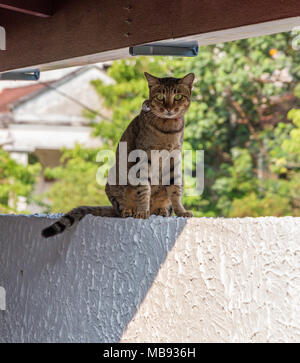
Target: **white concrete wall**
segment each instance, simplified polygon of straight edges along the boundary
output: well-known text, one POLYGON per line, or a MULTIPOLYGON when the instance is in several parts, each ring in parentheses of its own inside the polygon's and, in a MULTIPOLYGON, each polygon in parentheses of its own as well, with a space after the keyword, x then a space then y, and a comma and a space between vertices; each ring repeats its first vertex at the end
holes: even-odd
POLYGON ((117 219, 87 217, 75 228, 56 238, 45 240, 40 237, 40 229, 51 222, 48 217, 0 216, 0 285, 6 289, 6 311, 0 311, 0 342, 215 342, 300 342, 300 218, 216 219, 190 219, 153 217, 149 220, 117 219))

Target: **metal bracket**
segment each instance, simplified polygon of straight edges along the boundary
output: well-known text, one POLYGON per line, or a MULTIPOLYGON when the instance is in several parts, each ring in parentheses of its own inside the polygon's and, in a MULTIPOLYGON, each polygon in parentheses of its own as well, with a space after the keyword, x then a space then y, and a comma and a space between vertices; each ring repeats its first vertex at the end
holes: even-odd
POLYGON ((35 81, 39 80, 40 76, 40 70, 38 69, 27 69, 29 70, 24 70, 7 72, 0 74, 0 80, 18 80, 31 81, 35 81))
POLYGON ((198 41, 181 42, 177 41, 172 42, 168 42, 158 42, 130 47, 129 50, 130 55, 135 56, 145 55, 148 56, 173 56, 190 57, 194 57, 198 55, 198 41))

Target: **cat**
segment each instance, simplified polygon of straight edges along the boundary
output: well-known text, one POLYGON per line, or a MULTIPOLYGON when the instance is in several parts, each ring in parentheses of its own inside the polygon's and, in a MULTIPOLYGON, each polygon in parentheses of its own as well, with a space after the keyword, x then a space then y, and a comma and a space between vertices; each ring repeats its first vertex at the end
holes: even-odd
MULTIPOLYGON (((160 180, 158 185, 151 185, 151 180, 148 176, 144 182, 137 185, 129 184, 120 186, 119 175, 119 152, 120 142, 127 142, 127 156, 133 150, 142 150, 147 153, 149 173, 151 166, 151 150, 167 150, 171 152, 175 149, 181 153, 183 140, 185 123, 183 117, 190 105, 192 87, 194 80, 194 74, 190 73, 182 78, 167 77, 163 78, 158 78, 145 72, 145 76, 147 80, 149 89, 149 99, 144 102, 140 114, 133 119, 123 134, 118 145, 116 155, 116 163, 110 172, 115 171, 117 181, 116 185, 106 184, 105 191, 112 205, 111 207, 98 207, 82 206, 74 209, 64 215, 56 222, 42 231, 42 236, 47 238, 63 232, 67 228, 82 219, 85 215, 90 214, 95 216, 118 217, 131 217, 145 219, 153 214, 167 217, 172 215, 173 210, 178 217, 193 217, 192 213, 186 210, 182 204, 183 184, 174 183, 174 160, 170 159, 170 185, 163 185, 160 180)), ((128 169, 136 163, 128 163, 128 169)), ((159 166, 160 179, 162 174, 161 166, 159 166)))

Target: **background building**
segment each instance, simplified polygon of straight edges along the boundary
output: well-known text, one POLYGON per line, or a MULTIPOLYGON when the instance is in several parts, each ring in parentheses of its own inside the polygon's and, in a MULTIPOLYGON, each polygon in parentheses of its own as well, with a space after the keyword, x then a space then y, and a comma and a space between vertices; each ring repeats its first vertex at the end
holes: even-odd
MULTIPOLYGON (((27 165, 29 157, 33 155, 38 158, 43 167, 53 167, 59 165, 62 148, 72 149, 77 142, 87 147, 96 147, 101 145, 101 139, 91 137, 90 121, 84 115, 84 111, 101 110, 101 114, 109 115, 109 112, 103 109, 102 101, 91 83, 92 80, 99 79, 108 84, 112 82, 105 72, 105 66, 100 64, 90 66, 66 68, 66 69, 43 72, 39 82, 5 81, 0 83, 0 146, 12 156, 17 162, 27 165)), ((35 194, 45 193, 53 183, 46 180, 41 176, 35 187, 35 194)), ((25 197, 19 197, 18 210, 22 211, 26 209, 32 212, 39 212, 40 208, 35 205, 27 205, 25 197)), ((102 120, 98 116, 98 121, 102 120)))
POLYGON ((70 148, 74 147, 75 143, 81 143, 88 147, 95 147, 100 145, 100 140, 90 136, 89 120, 83 114, 84 110, 99 110, 103 109, 101 100, 91 84, 91 80, 100 79, 107 83, 112 82, 106 74, 103 66, 100 64, 91 66, 70 68, 42 73, 40 83, 7 81, 0 84, 0 145, 20 162, 27 164, 29 154, 33 153, 37 156, 44 167, 59 165, 60 151, 63 147, 70 148))

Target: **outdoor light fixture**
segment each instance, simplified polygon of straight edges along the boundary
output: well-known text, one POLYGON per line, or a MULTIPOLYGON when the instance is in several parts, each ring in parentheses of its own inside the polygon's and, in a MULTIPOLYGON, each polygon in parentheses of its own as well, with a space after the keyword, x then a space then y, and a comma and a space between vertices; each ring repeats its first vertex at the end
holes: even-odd
POLYGON ((150 56, 173 56, 190 57, 194 57, 198 55, 198 42, 194 41, 184 42, 171 41, 169 42, 159 42, 142 45, 135 46, 129 48, 130 55, 135 56, 139 56, 143 55, 150 56))
POLYGON ((38 69, 26 69, 28 70, 24 70, 7 72, 0 74, 0 80, 15 80, 34 81, 39 80, 40 74, 40 70, 38 69))

